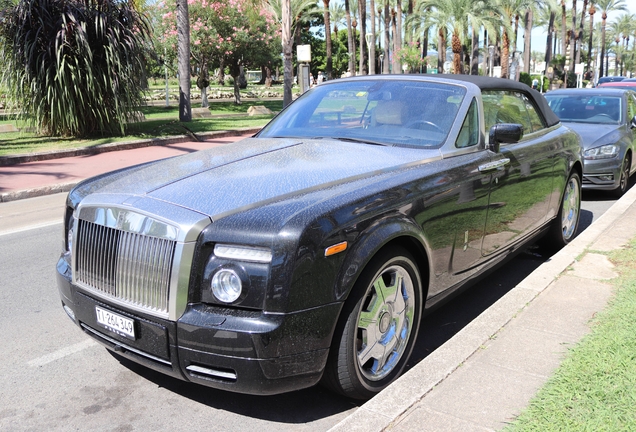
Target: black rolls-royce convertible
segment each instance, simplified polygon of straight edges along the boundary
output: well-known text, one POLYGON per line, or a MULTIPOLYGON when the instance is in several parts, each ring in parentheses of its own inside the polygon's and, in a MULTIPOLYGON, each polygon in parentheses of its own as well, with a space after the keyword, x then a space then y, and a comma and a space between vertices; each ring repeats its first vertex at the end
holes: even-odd
POLYGON ((360 76, 323 83, 301 96, 255 136, 230 145, 120 170, 84 181, 69 193, 65 218, 65 248, 57 265, 59 291, 65 312, 86 333, 118 355, 177 378, 225 390, 262 395, 285 392, 321 383, 351 398, 367 399, 383 389, 400 375, 414 346, 423 313, 539 237, 551 247, 562 247, 574 237, 579 220, 582 165, 579 136, 562 126, 540 93, 510 80, 463 76, 360 76))

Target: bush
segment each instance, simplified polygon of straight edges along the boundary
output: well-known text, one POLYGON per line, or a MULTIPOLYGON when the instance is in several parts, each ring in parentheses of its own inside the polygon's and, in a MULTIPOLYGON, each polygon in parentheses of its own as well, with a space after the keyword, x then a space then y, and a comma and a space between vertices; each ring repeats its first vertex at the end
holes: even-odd
POLYGON ((523 83, 529 86, 530 87, 532 87, 532 79, 529 73, 521 72, 520 75, 519 82, 523 83))
POLYGON ((61 136, 84 136, 96 133, 123 135, 127 119, 143 101, 143 90, 146 86, 145 67, 147 57, 146 42, 149 29, 146 19, 135 10, 130 3, 117 0, 86 1, 82 0, 22 0, 14 6, 13 0, 0 0, 4 6, 0 14, 4 21, 0 27, 0 47, 1 81, 8 90, 8 98, 22 107, 22 115, 40 132, 61 136))

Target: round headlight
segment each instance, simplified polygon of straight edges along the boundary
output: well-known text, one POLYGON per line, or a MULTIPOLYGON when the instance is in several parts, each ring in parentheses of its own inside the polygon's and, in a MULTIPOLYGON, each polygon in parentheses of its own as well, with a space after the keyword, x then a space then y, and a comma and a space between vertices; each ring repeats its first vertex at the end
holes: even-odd
POLYGON ((242 290, 242 286, 241 279, 235 271, 230 269, 221 269, 213 276, 211 284, 214 296, 219 300, 226 303, 232 303, 240 297, 242 290))

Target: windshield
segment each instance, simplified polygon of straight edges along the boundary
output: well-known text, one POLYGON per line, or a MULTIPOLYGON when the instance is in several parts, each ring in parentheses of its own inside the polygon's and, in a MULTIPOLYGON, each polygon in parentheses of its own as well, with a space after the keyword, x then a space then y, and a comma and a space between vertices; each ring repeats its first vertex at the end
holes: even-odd
POLYGON ((463 87, 446 84, 397 80, 344 80, 331 84, 320 85, 307 93, 292 104, 261 131, 259 137, 282 137, 327 138, 350 140, 373 144, 415 147, 439 147, 446 140, 466 92, 463 87))
POLYGON ((565 122, 589 123, 608 124, 616 124, 620 123, 621 115, 621 98, 616 96, 582 95, 545 95, 550 107, 561 120, 565 122))

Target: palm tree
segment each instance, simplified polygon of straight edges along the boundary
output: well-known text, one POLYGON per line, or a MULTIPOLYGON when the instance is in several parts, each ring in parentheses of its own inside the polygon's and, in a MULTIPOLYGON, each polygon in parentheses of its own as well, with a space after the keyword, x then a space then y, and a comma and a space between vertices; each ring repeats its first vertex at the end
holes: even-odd
MULTIPOLYGON (((452 30, 452 35, 451 40, 452 44, 454 73, 458 74, 463 73, 461 58, 462 47, 464 42, 468 39, 468 33, 470 27, 472 40, 478 40, 477 36, 480 28, 484 25, 499 26, 499 18, 495 4, 484 0, 475 1, 471 0, 422 0, 416 7, 416 13, 423 14, 427 8, 433 8, 438 15, 436 21, 439 27, 444 26, 444 21, 452 30)), ((477 57, 474 50, 478 48, 478 43, 473 42, 473 58, 477 57)))
POLYGON ((339 31, 339 27, 346 24, 346 19, 345 10, 343 4, 337 3, 330 3, 330 22, 333 26, 333 31, 337 37, 339 31))
POLYGON ((583 32, 586 13, 588 5, 588 0, 583 0, 583 5, 581 15, 581 19, 579 25, 579 30, 577 34, 577 44, 575 58, 575 64, 579 64, 580 62, 581 46, 583 42, 583 32))
POLYGON ((321 14, 315 2, 311 0, 267 0, 266 6, 281 25, 281 33, 283 53, 284 86, 283 103, 284 108, 292 102, 293 68, 293 36, 300 23, 308 20, 312 17, 321 14))
POLYGON ((554 54, 553 49, 553 40, 556 41, 556 27, 555 29, 556 14, 558 13, 559 7, 556 0, 544 0, 541 6, 538 10, 539 13, 537 23, 538 26, 547 28, 545 61, 546 69, 552 60, 554 54))
MULTIPOLYGON (((509 73, 509 66, 510 42, 509 30, 512 26, 514 19, 515 23, 515 28, 514 33, 517 34, 518 21, 520 11, 524 11, 529 7, 531 0, 499 0, 498 7, 500 12, 504 18, 504 25, 502 33, 502 56, 501 54, 502 77, 507 78, 509 73)), ((516 35, 515 37, 515 50, 516 48, 516 35)))
POLYGON ((625 5, 624 0, 597 0, 596 3, 602 11, 601 43, 600 64, 599 77, 606 76, 607 72, 604 64, 604 60, 606 55, 606 28, 607 16, 608 12, 615 11, 625 11, 625 5))
POLYGON ((634 25, 634 15, 625 13, 616 18, 616 19, 611 25, 611 29, 617 44, 617 53, 616 64, 618 68, 620 64, 620 75, 623 75, 624 59, 624 55, 628 49, 628 41, 634 25), (622 38, 623 45, 620 44, 622 38))

